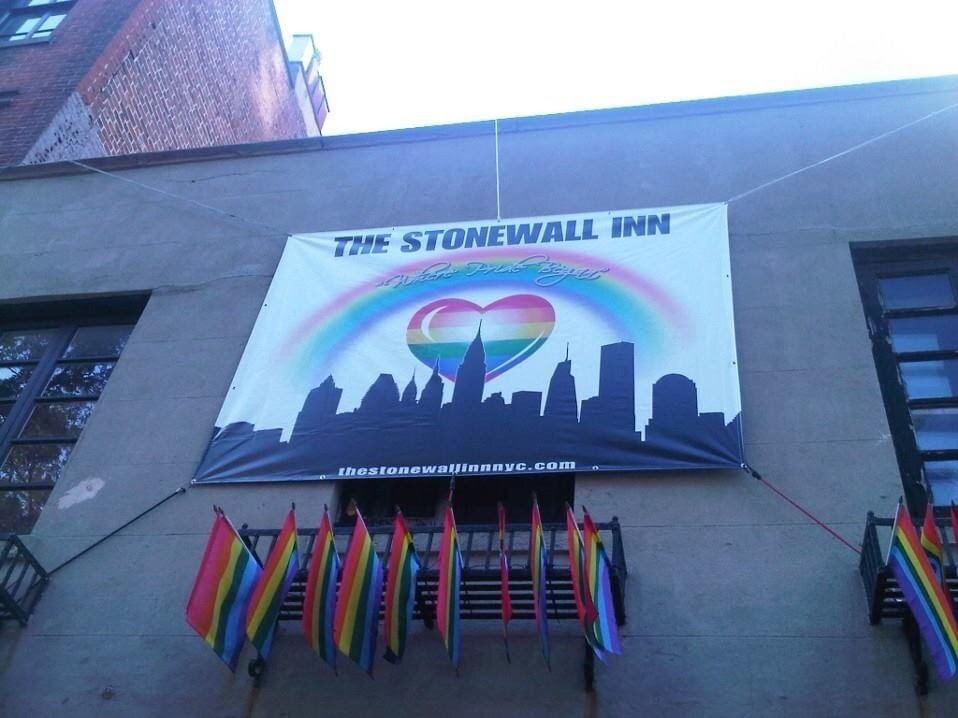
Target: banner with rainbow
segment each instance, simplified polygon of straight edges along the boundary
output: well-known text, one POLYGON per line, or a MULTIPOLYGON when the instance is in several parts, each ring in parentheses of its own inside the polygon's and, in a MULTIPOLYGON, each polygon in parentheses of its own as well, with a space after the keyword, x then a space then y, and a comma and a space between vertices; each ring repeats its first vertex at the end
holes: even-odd
POLYGON ((729 468, 741 464, 740 399, 734 338, 726 205, 687 206, 328 232, 290 237, 215 426, 214 434, 194 482, 225 482, 637 470, 729 468))

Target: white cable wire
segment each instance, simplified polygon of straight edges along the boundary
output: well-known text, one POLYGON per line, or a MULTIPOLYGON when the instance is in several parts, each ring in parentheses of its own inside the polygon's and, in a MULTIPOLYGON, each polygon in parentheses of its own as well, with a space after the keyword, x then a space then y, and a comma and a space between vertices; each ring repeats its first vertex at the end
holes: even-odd
POLYGON ((496 183, 496 202, 497 208, 496 213, 497 221, 501 221, 501 209, 500 186, 500 174, 499 151, 499 120, 495 119, 494 123, 495 145, 495 161, 496 183))
POLYGON ((100 169, 76 160, 67 160, 72 164, 92 172, 106 176, 170 198, 182 201, 197 207, 231 219, 250 226, 266 229, 284 236, 291 236, 290 232, 278 228, 271 225, 247 219, 226 211, 183 196, 100 169))
POLYGON ((736 195, 725 202, 729 204, 754 193, 799 174, 856 151, 866 146, 916 125, 945 112, 958 107, 958 102, 929 113, 922 117, 859 143, 842 151, 764 183, 736 195))
MULTIPOLYGON (((730 204, 785 180, 852 153, 869 145, 905 130, 958 107, 958 103, 953 103, 893 129, 889 130, 827 157, 763 183, 729 198, 725 203, 730 204)), ((284 236, 291 236, 290 232, 268 224, 244 218, 235 214, 178 194, 174 193, 103 170, 77 160, 68 160, 69 163, 95 173, 136 186, 145 190, 175 199, 246 225, 263 229, 284 236)), ((499 139, 499 119, 494 119, 496 194, 496 218, 501 221, 501 197, 499 139)))

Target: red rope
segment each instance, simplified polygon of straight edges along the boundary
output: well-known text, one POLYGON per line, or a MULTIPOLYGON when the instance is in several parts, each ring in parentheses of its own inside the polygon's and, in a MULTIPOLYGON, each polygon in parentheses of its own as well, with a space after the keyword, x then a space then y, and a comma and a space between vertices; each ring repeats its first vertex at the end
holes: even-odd
POLYGON ((760 474, 747 464, 743 464, 743 469, 764 485, 771 490, 804 515, 827 532, 837 540, 857 554, 861 555, 861 550, 846 539, 825 523, 779 489, 763 478, 760 474))

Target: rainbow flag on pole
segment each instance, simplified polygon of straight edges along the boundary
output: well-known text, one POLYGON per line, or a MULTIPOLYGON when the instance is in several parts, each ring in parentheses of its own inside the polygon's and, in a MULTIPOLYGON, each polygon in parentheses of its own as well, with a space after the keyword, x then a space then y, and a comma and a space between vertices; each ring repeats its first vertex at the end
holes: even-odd
POLYGON ((903 595, 918 625, 940 677, 945 681, 958 675, 958 627, 950 600, 936 576, 904 505, 899 503, 887 560, 887 564, 896 578, 903 595))
POLYGON ((588 588, 595 611, 595 618, 592 625, 594 640, 593 645, 597 656, 604 659, 604 653, 622 654, 622 649, 617 628, 611 590, 610 562, 605 551, 600 535, 588 512, 584 510, 584 555, 585 583, 588 588))
POLYGON ((934 519, 934 505, 930 502, 926 506, 926 511, 920 537, 921 544, 925 552, 931 566, 939 581, 943 581, 942 558, 942 541, 934 519))
POLYGON ((244 619, 251 596, 261 574, 261 569, 257 561, 220 508, 214 506, 215 518, 186 608, 186 622, 206 641, 230 669, 234 670, 245 639, 244 630, 244 619))
POLYGON ((599 648, 596 644, 594 632, 594 624, 596 617, 596 611, 589 588, 585 580, 585 553, 582 537, 577 524, 572 507, 566 504, 566 516, 568 555, 574 597, 578 616, 585 635, 586 640, 597 652, 599 648))
POLYGON ((411 624, 416 594, 416 585, 420 564, 412 538, 401 511, 397 511, 394 523, 394 529, 390 545, 384 613, 384 631, 386 638, 385 660, 395 664, 400 663, 406 647, 409 624, 411 624))
POLYGON ((439 570, 436 612, 439 632, 443 639, 448 654, 454 666, 458 669, 460 658, 460 590, 462 562, 454 514, 452 508, 450 491, 450 501, 445 510, 443 529, 440 545, 439 570))
POLYGON ((303 630, 309 644, 335 671, 336 665, 336 653, 333 638, 333 624, 336 596, 336 587, 340 564, 339 558, 336 551, 327 507, 324 506, 324 512, 314 544, 307 577, 303 609, 303 630))
POLYGON ((354 661, 372 676, 373 664, 377 640, 379 610, 381 605, 383 576, 382 565, 376 553, 372 538, 367 529, 360 513, 357 508, 356 521, 346 552, 339 589, 337 593, 334 626, 334 640, 339 651, 354 661))
POLYGON ((295 576, 299 569, 296 526, 294 508, 291 508, 270 553, 265 566, 251 598, 246 617, 246 634, 262 658, 266 658, 270 650, 280 609, 295 576))
POLYGON ((507 627, 512 615, 512 608, 509 587, 509 564, 505 545, 506 523, 506 513, 503 505, 500 501, 497 505, 500 573, 500 586, 503 636, 507 661, 511 663, 511 658, 509 648, 507 627))
POLYGON ((548 559, 541 519, 536 497, 533 494, 533 503, 531 525, 529 566, 532 582, 532 590, 534 614, 537 627, 539 631, 542 649, 547 665, 551 669, 547 611, 547 575, 548 559))

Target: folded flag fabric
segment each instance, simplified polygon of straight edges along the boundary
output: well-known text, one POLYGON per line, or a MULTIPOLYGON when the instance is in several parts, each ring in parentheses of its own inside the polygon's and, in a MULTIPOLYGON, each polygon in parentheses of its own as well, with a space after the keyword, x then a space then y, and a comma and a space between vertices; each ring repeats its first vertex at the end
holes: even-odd
POLYGON ((328 513, 328 509, 324 506, 324 511, 316 537, 309 566, 304 598, 303 615, 303 630, 309 644, 334 670, 336 666, 336 652, 333 637, 333 626, 336 596, 336 587, 340 566, 340 561, 335 547, 332 529, 328 513))
POLYGON ((507 627, 512 615, 512 607, 509 586, 509 568, 508 557, 505 544, 506 526, 506 513, 503 505, 500 501, 497 506, 500 574, 500 587, 503 636, 506 653, 507 661, 511 662, 508 641, 507 627))
POLYGON ((592 626, 594 639, 593 646, 598 657, 604 658, 603 653, 622 654, 622 649, 617 628, 611 589, 611 565, 606 553, 599 533, 588 512, 584 510, 584 561, 585 579, 595 611, 595 618, 592 626))
POLYGON ((420 564, 415 548, 412 536, 401 512, 398 510, 394 522, 394 529, 390 545, 384 611, 384 631, 386 639, 386 650, 384 658, 395 665, 401 662, 406 646, 409 626, 412 620, 416 594, 416 585, 420 564))
POLYGON ((205 640, 230 669, 234 670, 245 639, 244 621, 252 594, 261 574, 261 569, 256 559, 220 508, 215 508, 215 518, 189 599, 186 610, 186 622, 205 640))
POLYGON ((376 648, 378 628, 378 618, 382 597, 383 569, 372 540, 360 513, 357 508, 356 521, 343 563, 342 576, 336 599, 334 626, 334 640, 339 651, 354 661, 371 676, 376 648))
POLYGON ((534 496, 533 501, 531 528, 529 566, 532 582, 532 591, 534 614, 542 649, 547 665, 551 669, 547 609, 547 584, 546 580, 548 559, 540 513, 536 498, 534 496))
POLYGON ((299 568, 295 511, 291 508, 267 559, 266 564, 254 590, 246 616, 246 635, 257 649, 261 657, 266 658, 270 650, 280 609, 299 568))
POLYGON ((900 502, 893 529, 887 564, 897 580, 904 598, 916 621, 940 677, 945 681, 958 674, 958 627, 952 607, 950 596, 947 596, 930 563, 905 506, 900 502))
POLYGON ((923 524, 920 536, 921 545, 925 552, 931 566, 939 581, 943 581, 942 562, 942 540, 934 519, 934 506, 930 501, 927 505, 923 524))
POLYGON ((454 514, 450 501, 445 510, 442 536, 440 545, 439 570, 436 613, 439 631, 451 661, 458 670, 460 659, 460 589, 462 562, 454 514))
POLYGON ((595 640, 594 627, 596 616, 596 611, 592 598, 592 594, 586 581, 585 562, 585 554, 583 540, 572 507, 566 504, 566 518, 568 557, 574 597, 578 616, 581 625, 587 642, 596 650, 600 649, 595 640))

